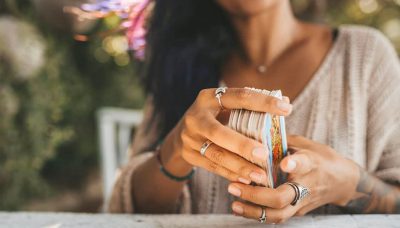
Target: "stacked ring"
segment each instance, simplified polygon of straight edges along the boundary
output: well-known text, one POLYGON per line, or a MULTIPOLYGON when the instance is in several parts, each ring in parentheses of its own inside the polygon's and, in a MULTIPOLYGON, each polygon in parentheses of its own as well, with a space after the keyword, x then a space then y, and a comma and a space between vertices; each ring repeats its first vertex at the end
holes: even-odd
POLYGON ((310 193, 309 189, 295 182, 287 182, 286 184, 290 186, 294 189, 295 193, 295 197, 291 203, 292 206, 298 205, 296 204, 301 201, 305 198, 310 195, 310 193))

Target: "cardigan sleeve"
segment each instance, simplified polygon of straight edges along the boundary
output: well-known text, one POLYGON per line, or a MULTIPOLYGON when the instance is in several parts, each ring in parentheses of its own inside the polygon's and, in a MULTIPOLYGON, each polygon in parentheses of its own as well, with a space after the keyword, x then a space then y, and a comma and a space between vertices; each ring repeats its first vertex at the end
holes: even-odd
MULTIPOLYGON (((148 99, 145 106, 144 113, 144 118, 141 124, 135 133, 133 141, 128 154, 129 160, 126 166, 121 169, 118 176, 117 175, 111 198, 108 207, 108 211, 112 213, 141 213, 135 210, 132 194, 135 185, 141 183, 133 183, 132 178, 135 172, 136 168, 145 163, 154 156, 154 148, 157 143, 157 139, 156 124, 149 125, 153 118, 151 118, 153 110, 151 99, 148 99)), ((176 205, 174 213, 190 213, 191 203, 190 195, 188 186, 186 184, 176 205)))
POLYGON ((367 161, 370 172, 375 174, 379 178, 388 182, 396 183, 400 183, 400 63, 397 55, 393 47, 387 39, 381 34, 377 32, 375 39, 374 51, 376 55, 374 60, 375 64, 374 69, 369 81, 368 96, 368 116, 367 139, 367 161))

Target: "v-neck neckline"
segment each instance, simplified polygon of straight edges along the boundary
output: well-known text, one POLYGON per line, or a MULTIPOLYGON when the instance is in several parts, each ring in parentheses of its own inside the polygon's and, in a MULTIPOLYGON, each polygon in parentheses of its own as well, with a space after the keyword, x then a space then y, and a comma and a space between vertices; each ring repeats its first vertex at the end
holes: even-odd
POLYGON ((338 27, 338 34, 332 46, 328 52, 325 56, 321 64, 316 71, 309 81, 299 94, 297 96, 294 100, 291 101, 292 105, 296 106, 302 103, 302 101, 308 97, 307 95, 310 93, 320 80, 325 74, 325 72, 328 68, 329 67, 331 62, 334 58, 339 48, 343 38, 344 38, 344 33, 345 31, 341 28, 343 27, 338 27))
MULTIPOLYGON (((337 28, 338 34, 332 46, 328 52, 325 56, 321 64, 316 71, 309 81, 299 94, 297 96, 295 99, 291 101, 292 105, 296 106, 302 102, 317 84, 319 80, 323 77, 326 70, 329 67, 330 63, 335 56, 339 48, 343 38, 344 38, 344 34, 343 34, 345 31, 342 26, 341 26, 337 28)), ((222 79, 219 83, 219 86, 226 86, 225 82, 222 79)))

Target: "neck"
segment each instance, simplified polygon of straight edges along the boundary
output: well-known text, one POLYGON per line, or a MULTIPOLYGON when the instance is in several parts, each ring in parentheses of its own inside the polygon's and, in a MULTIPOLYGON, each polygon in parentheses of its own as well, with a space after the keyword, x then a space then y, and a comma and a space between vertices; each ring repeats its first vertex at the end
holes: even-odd
POLYGON ((293 15, 289 1, 283 0, 267 9, 266 11, 259 14, 245 17, 233 16, 231 18, 233 24, 238 34, 242 49, 242 58, 251 65, 269 65, 295 42, 295 35, 298 30, 299 23, 293 15))

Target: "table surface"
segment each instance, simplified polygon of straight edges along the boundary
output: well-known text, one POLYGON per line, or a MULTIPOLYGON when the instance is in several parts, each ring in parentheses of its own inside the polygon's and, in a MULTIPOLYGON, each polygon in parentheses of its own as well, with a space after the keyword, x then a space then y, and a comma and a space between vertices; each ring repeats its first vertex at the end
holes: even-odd
POLYGON ((105 228, 114 227, 144 227, 148 228, 157 227, 250 227, 280 227, 311 228, 330 227, 334 228, 373 227, 400 227, 400 215, 341 215, 296 217, 281 225, 269 225, 261 224, 257 222, 230 215, 124 215, 102 214, 86 214, 64 213, 32 213, 22 212, 14 213, 0 212, 0 228, 5 227, 9 228, 18 227, 30 227, 34 228, 38 227, 42 228, 87 227, 105 228))

